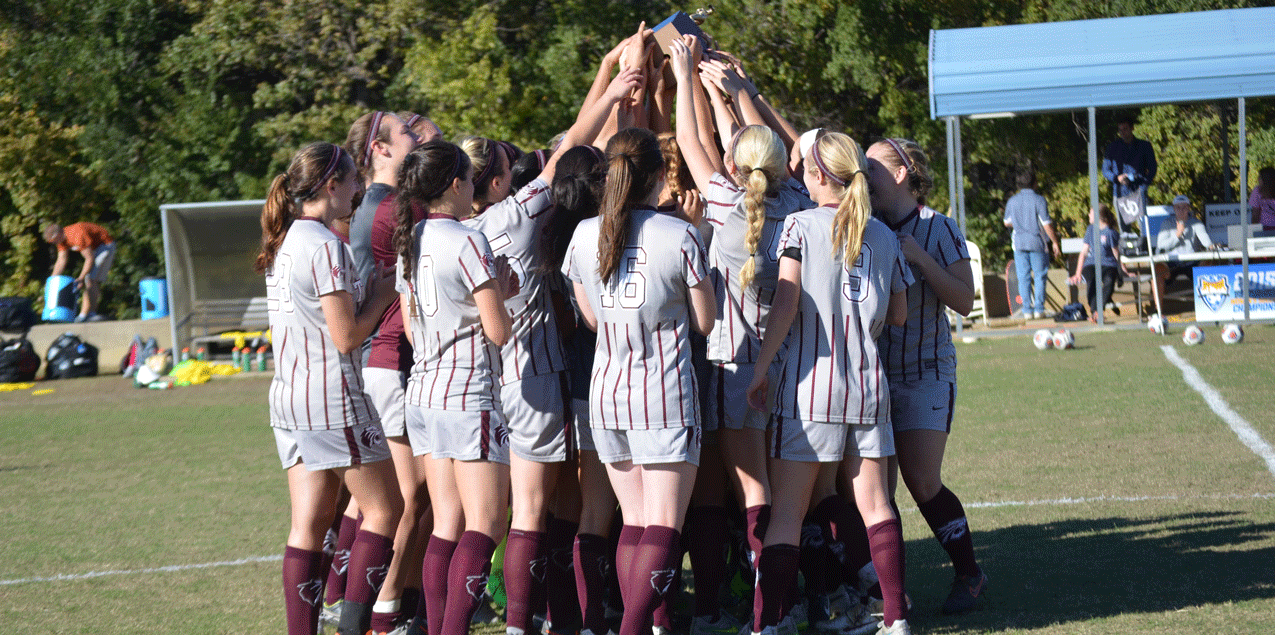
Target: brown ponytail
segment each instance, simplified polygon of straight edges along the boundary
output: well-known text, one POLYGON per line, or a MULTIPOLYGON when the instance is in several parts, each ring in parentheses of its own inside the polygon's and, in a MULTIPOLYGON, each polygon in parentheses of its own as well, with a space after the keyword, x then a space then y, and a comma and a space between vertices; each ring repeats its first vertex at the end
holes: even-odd
POLYGON ((470 178, 470 162, 465 153, 454 144, 439 139, 417 147, 405 157, 398 174, 398 189, 395 202, 396 227, 393 237, 393 245, 403 264, 403 277, 406 282, 411 283, 414 268, 412 239, 416 216, 434 201, 441 197, 457 178, 464 180, 470 178))
POLYGON ((910 193, 917 198, 918 202, 924 204, 926 198, 933 188, 934 182, 932 173, 930 169, 928 157, 925 152, 915 141, 895 138, 888 138, 877 143, 884 144, 890 151, 881 156, 881 162, 894 171, 903 166, 907 171, 907 185, 910 193))
POLYGON ((646 200, 654 190, 662 175, 664 161, 657 138, 648 129, 628 128, 613 136, 607 146, 607 176, 600 210, 599 251, 599 274, 602 281, 609 284, 619 268, 623 250, 629 239, 629 220, 632 209, 646 200))
POLYGON ((276 255, 292 223, 301 213, 301 204, 316 197, 331 179, 343 180, 355 169, 353 160, 340 147, 329 143, 317 142, 308 145, 295 154, 286 172, 275 177, 272 182, 261 215, 262 239, 260 252, 255 262, 255 270, 262 275, 271 269, 276 255))

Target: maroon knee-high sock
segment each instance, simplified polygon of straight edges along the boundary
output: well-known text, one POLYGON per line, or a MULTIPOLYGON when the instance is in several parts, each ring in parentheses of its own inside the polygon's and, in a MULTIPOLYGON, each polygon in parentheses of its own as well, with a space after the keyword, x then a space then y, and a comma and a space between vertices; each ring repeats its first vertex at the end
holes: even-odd
POLYGON ((358 523, 357 519, 341 515, 335 550, 327 578, 324 602, 331 605, 344 597, 351 548, 356 536, 358 523))
POLYGON ((771 505, 759 505, 747 509, 745 513, 746 517, 746 537, 750 554, 750 559, 754 572, 756 571, 756 561, 760 554, 764 542, 764 538, 770 521, 771 505))
POLYGON ((673 563, 674 553, 680 554, 679 544, 680 534, 675 528, 659 526, 648 526, 642 532, 640 541, 634 550, 630 571, 625 609, 619 635, 637 635, 650 632, 648 627, 656 606, 672 587, 676 573, 673 563))
POLYGON ((607 553, 609 541, 601 536, 590 534, 579 534, 575 539, 573 554, 576 588, 583 619, 583 628, 588 629, 596 635, 604 635, 607 631, 603 601, 606 595, 606 579, 611 565, 607 553))
POLYGON ((393 554, 393 538, 384 536, 360 529, 351 548, 345 596, 338 631, 340 635, 363 635, 369 628, 373 604, 384 582, 393 554))
POLYGON ((867 528, 873 563, 879 579, 884 601, 884 611, 883 622, 888 626, 900 619, 907 619, 908 616, 904 591, 905 577, 903 566, 904 545, 900 520, 890 519, 867 528))
POLYGON ((796 545, 784 544, 777 544, 764 547, 759 555, 757 563, 757 579, 754 600, 753 632, 761 632, 764 627, 777 625, 784 615, 784 607, 791 589, 795 585, 799 559, 799 549, 796 545))
POLYGON ((467 635, 472 617, 484 596, 493 553, 497 545, 491 537, 476 531, 465 531, 459 540, 449 568, 447 601, 443 616, 443 623, 440 635, 467 635))
POLYGON ((689 510, 686 523, 689 555, 695 583, 695 615, 716 618, 720 613, 720 604, 717 591, 724 585, 727 577, 726 547, 729 542, 726 509, 721 506, 696 506, 689 510))
POLYGON ((525 633, 530 633, 532 629, 532 604, 533 588, 545 584, 546 562, 541 552, 545 537, 545 532, 511 529, 508 533, 504 562, 504 581, 507 597, 507 607, 506 622, 507 628, 519 628, 525 633))
POLYGON ((319 613, 323 581, 322 552, 305 550, 288 546, 285 549, 282 572, 282 581, 285 598, 285 606, 288 635, 311 635, 316 632, 319 613))
POLYGON ((458 543, 432 535, 428 542, 422 565, 422 593, 428 633, 437 635, 441 632, 448 591, 448 574, 452 558, 458 543))
POLYGON ((920 511, 938 540, 948 554, 957 574, 963 576, 978 576, 981 572, 974 554, 972 539, 963 507, 959 499, 944 485, 931 500, 918 505, 920 511))
POLYGON ((549 620, 556 630, 560 632, 577 630, 581 614, 580 605, 575 590, 575 578, 573 562, 573 546, 579 524, 554 517, 550 517, 547 528, 546 547, 548 558, 548 570, 545 588, 549 620))
POLYGON ((633 578, 633 564, 635 553, 644 533, 644 527, 624 525, 621 529, 617 546, 615 566, 620 593, 625 606, 626 613, 631 602, 630 595, 630 582, 633 578))

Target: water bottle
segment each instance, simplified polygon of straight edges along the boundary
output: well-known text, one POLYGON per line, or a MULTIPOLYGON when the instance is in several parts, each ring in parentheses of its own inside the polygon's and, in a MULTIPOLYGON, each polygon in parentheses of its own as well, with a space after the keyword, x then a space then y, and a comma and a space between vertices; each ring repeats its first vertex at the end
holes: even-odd
POLYGON ((240 360, 241 360, 240 371, 246 372, 251 370, 252 355, 252 351, 250 347, 244 346, 241 353, 240 360))
POLYGON ((234 347, 232 350, 232 365, 237 368, 240 368, 242 360, 241 361, 242 352, 240 348, 234 347))
POLYGON ((266 371, 266 346, 262 345, 256 350, 256 371, 266 371))
POLYGON ((180 357, 180 362, 184 362, 190 360, 190 349, 187 347, 182 349, 180 357))
POLYGON ((200 361, 207 361, 208 357, 207 350, 203 345, 197 348, 196 354, 196 358, 200 361))

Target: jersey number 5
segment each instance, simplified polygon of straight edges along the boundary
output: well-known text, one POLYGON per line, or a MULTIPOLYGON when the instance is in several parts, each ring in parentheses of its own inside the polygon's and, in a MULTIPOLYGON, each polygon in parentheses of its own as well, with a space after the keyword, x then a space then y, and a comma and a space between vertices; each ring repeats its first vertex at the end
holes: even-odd
POLYGON ((619 307, 625 309, 639 309, 645 301, 646 293, 646 280, 643 274, 638 270, 638 266, 647 264, 647 257, 644 250, 638 246, 624 249, 621 265, 621 270, 618 274, 618 282, 614 285, 615 289, 603 285, 600 299, 602 308, 610 309, 615 308, 618 300, 619 307), (618 294, 613 292, 619 290, 618 294))

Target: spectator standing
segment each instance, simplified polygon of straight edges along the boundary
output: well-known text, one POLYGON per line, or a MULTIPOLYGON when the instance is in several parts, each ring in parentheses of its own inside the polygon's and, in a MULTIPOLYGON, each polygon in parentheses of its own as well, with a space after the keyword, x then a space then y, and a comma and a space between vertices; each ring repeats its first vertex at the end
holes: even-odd
POLYGON ((1035 175, 1030 169, 1018 174, 1017 184, 1020 190, 1007 201, 1004 222, 1005 226, 1013 229, 1012 242, 1014 250, 1019 293, 1022 300, 1022 317, 1039 319, 1045 317, 1044 308, 1046 281, 1051 255, 1060 254, 1060 246, 1044 197, 1034 191, 1035 175))
POLYGON ((76 289, 83 287, 81 310, 75 322, 96 321, 104 319, 96 313, 101 287, 113 262, 116 246, 111 236, 102 226, 89 222, 80 222, 63 227, 50 223, 43 232, 44 240, 57 247, 58 253, 52 272, 53 277, 63 275, 68 261, 68 252, 72 249, 80 253, 84 260, 84 264, 74 283, 76 289))
POLYGON ((1125 223, 1131 223, 1145 211, 1147 199, 1146 192, 1148 186, 1154 181, 1157 171, 1157 164, 1154 149, 1148 141, 1136 138, 1133 133, 1135 121, 1131 115, 1125 115, 1118 120, 1117 137, 1105 148, 1102 169, 1104 177, 1112 183, 1114 196, 1117 200, 1138 194, 1140 208, 1134 216, 1122 213, 1125 223))

